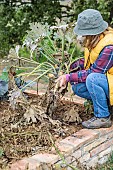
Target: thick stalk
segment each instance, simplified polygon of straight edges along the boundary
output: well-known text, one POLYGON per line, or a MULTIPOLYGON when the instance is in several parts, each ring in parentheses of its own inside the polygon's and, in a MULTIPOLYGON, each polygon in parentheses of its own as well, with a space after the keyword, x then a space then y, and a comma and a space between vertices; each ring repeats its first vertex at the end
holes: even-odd
POLYGON ((62 65, 64 62, 64 53, 65 41, 65 34, 63 32, 62 43, 62 65))

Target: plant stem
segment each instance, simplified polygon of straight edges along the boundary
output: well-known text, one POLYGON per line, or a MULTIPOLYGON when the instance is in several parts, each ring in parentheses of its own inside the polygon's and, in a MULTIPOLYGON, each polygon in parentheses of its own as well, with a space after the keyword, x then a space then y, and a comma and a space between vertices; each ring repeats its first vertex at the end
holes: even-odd
POLYGON ((51 142, 57 153, 60 157, 62 161, 65 165, 69 167, 73 170, 77 170, 78 169, 73 166, 67 163, 64 156, 60 151, 56 145, 55 144, 52 138, 52 136, 50 132, 48 130, 47 132, 48 134, 51 142))
POLYGON ((62 63, 64 63, 64 53, 65 41, 65 34, 63 32, 62 43, 62 63))
POLYGON ((56 54, 56 48, 52 40, 49 35, 47 36, 52 45, 53 48, 56 54))
POLYGON ((39 79, 45 75, 50 71, 53 69, 49 69, 42 74, 29 83, 23 87, 22 86, 21 91, 31 84, 32 83, 39 79))

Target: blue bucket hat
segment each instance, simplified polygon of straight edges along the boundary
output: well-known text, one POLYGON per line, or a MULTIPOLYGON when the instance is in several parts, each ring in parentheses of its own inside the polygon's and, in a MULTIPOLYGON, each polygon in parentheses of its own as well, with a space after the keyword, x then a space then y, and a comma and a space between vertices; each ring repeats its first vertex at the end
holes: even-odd
POLYGON ((89 9, 85 10, 78 15, 77 23, 74 29, 74 33, 78 35, 96 35, 101 33, 107 29, 108 25, 109 24, 105 21, 103 19, 99 11, 92 9, 89 9))

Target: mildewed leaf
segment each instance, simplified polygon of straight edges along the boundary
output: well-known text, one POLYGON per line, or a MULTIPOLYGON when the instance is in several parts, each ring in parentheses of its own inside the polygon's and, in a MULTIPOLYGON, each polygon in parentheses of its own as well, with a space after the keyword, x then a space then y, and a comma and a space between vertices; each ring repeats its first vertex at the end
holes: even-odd
POLYGON ((3 70, 1 77, 0 75, 0 79, 7 82, 8 80, 8 72, 4 72, 3 70))
POLYGON ((4 153, 3 149, 4 148, 0 147, 0 157, 2 157, 4 153))

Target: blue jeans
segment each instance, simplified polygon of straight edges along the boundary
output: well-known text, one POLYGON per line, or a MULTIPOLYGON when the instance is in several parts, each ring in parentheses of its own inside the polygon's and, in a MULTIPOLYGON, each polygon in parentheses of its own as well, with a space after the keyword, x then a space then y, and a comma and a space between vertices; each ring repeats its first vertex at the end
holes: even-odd
POLYGON ((85 83, 79 83, 77 84, 71 83, 72 85, 72 90, 75 92, 73 93, 83 98, 90 100, 92 100, 94 108, 94 113, 95 117, 104 118, 104 117, 108 117, 110 114, 108 104, 109 106, 109 90, 107 78, 105 74, 96 73, 92 73, 88 75, 85 83))

